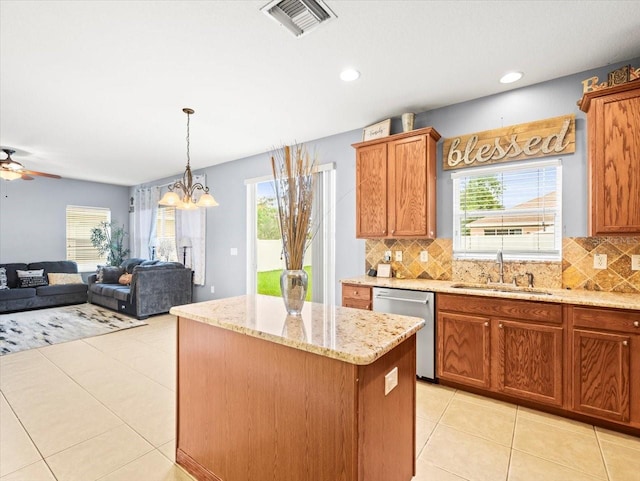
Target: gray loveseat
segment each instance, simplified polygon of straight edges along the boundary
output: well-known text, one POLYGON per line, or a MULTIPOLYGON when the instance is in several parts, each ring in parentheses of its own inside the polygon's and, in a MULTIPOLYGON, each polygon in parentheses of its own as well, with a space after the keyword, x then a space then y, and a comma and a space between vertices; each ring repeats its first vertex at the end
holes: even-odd
POLYGON ((42 285, 35 287, 19 287, 19 279, 16 271, 44 270, 43 278, 47 279, 49 273, 78 274, 77 264, 73 261, 53 261, 51 262, 15 263, 0 264, 0 268, 5 268, 7 279, 7 289, 0 289, 0 312, 10 312, 72 304, 83 303, 87 301, 87 284, 79 282, 55 285, 42 285))
POLYGON ((179 263, 169 262, 145 261, 141 259, 131 259, 124 262, 119 270, 103 271, 103 279, 98 279, 98 274, 89 275, 88 299, 90 303, 99 305, 143 319, 156 314, 167 313, 172 306, 190 303, 192 298, 192 271, 179 263), (125 285, 118 283, 121 273, 131 273, 130 285, 125 285))

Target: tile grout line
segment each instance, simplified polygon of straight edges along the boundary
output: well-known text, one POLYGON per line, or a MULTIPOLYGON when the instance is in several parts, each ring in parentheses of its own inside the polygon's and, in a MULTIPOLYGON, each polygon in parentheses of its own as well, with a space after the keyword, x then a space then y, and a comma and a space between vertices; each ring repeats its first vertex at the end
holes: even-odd
MULTIPOLYGON (((89 391, 53 361, 43 354, 39 352, 47 361, 54 365, 58 370, 72 381, 76 385, 85 392, 93 399, 121 422, 121 424, 89 438, 74 444, 66 448, 51 454, 49 457, 64 451, 96 437, 120 426, 123 424, 125 425, 134 432, 155 449, 157 447, 141 433, 139 432, 108 406, 89 391)), ((83 339, 79 339, 92 348, 108 357, 111 360, 121 364, 125 367, 131 369, 120 361, 109 356, 103 351, 88 343, 83 339)), ((154 382, 156 382, 146 376, 142 374, 140 374, 154 382)), ((44 456, 42 460, 46 460, 44 456)), ((130 370, 137 372, 133 369, 130 370)), ((102 335, 108 335, 109 333, 102 335)))
POLYGON ((607 476, 607 480, 609 481, 611 480, 611 476, 602 447, 601 441, 597 430, 594 425, 593 429, 596 439, 600 453, 601 457, 605 470, 605 472, 607 476))
POLYGON ((506 481, 508 481, 510 476, 510 471, 512 459, 513 454, 514 450, 513 446, 518 422, 520 406, 516 404, 516 411, 513 428, 512 432, 511 441, 509 448, 509 458, 507 466, 507 472, 506 481))
MULTIPOLYGON (((32 437, 31 433, 27 429, 11 404, 5 393, 0 390, 0 394, 3 398, 11 410, 14 416, 29 439, 31 443, 36 450, 41 459, 40 460, 23 467, 13 472, 15 473, 27 467, 42 460, 49 471, 56 481, 58 481, 58 478, 55 474, 38 446, 32 437)), ((46 361, 53 365, 56 369, 60 370, 58 366, 53 363, 41 353, 36 349, 38 355, 43 357, 46 361)), ((7 475, 13 473, 6 473, 7 475)), ((61 372, 66 375, 62 370, 61 372)))

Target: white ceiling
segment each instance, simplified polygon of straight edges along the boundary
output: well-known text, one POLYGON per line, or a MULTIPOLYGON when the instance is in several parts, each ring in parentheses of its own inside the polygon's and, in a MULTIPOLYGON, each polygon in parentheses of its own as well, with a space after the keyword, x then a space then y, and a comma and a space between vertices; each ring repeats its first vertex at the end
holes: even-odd
MULTIPOLYGON (((180 109, 191 106, 196 112, 191 119, 191 162, 194 169, 265 152, 284 142, 307 141, 354 129, 409 111, 419 112, 532 84, 640 56, 640 1, 361 1, 325 0, 338 18, 299 39, 259 11, 269 1, 21 1, 0 0, 0 144, 18 150, 14 157, 29 169, 59 174, 64 177, 130 186, 182 173, 186 159, 185 148, 186 116, 180 109), (500 76, 511 69, 525 72, 524 80, 508 86, 497 83, 500 76), (345 84, 337 76, 348 65, 362 71, 360 80, 345 84)), ((34 182, 53 182, 38 177, 34 182)))

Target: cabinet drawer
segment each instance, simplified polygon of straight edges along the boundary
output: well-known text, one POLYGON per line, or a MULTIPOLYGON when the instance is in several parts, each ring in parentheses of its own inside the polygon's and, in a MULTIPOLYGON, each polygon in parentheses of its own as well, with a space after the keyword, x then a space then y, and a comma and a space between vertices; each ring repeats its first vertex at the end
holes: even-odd
POLYGON ((360 309, 367 310, 371 310, 371 302, 367 300, 358 300, 346 299, 347 298, 343 299, 343 307, 347 307, 360 309))
POLYGON ((562 305, 551 303, 487 297, 447 294, 438 294, 436 300, 438 309, 495 317, 512 318, 525 321, 531 321, 562 325, 562 305))
POLYGON ((581 327, 629 333, 630 334, 640 334, 640 311, 628 311, 612 309, 599 309, 595 308, 573 307, 573 325, 576 327, 581 327))
POLYGON ((371 287, 355 285, 346 284, 342 286, 342 293, 343 301, 347 299, 352 300, 371 301, 371 294, 372 290, 371 287))

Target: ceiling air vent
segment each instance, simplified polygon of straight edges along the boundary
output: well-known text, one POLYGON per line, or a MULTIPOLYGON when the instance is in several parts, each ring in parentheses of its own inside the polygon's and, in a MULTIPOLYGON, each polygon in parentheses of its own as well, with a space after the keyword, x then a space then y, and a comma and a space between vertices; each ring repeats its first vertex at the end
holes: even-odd
POLYGON ((323 22, 336 18, 336 16, 326 5, 322 0, 275 0, 262 7, 261 11, 279 23, 286 28, 296 37, 300 37, 311 31, 323 22))

